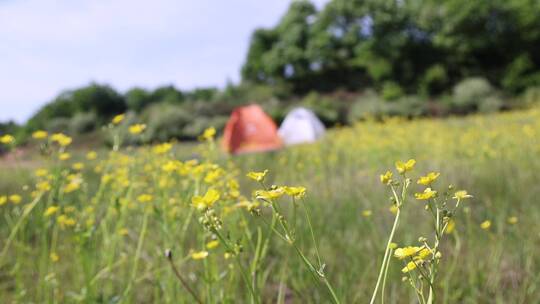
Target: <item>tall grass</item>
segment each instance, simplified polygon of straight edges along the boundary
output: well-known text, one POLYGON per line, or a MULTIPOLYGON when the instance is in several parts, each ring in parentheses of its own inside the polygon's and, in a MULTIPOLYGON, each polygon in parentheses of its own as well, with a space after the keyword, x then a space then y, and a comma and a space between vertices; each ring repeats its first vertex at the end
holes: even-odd
MULTIPOLYGON (((434 287, 437 303, 534 303, 540 301, 539 281, 539 232, 540 209, 535 207, 540 191, 540 114, 537 109, 489 116, 411 121, 388 119, 383 123, 372 121, 330 132, 320 143, 295 147, 273 153, 230 157, 218 153, 210 133, 205 134, 199 147, 185 151, 183 144, 175 147, 166 144, 98 153, 97 159, 73 152, 69 159, 60 160, 58 156, 69 151, 69 145, 62 146, 61 138, 35 139, 43 144, 44 155, 31 163, 47 169, 37 176, 25 166, 3 165, 0 182, 0 195, 9 197, 0 208, 2 215, 0 230, 0 294, 3 302, 62 303, 66 302, 245 303, 311 303, 316 302, 366 303, 370 300, 383 260, 389 234, 395 217, 387 188, 378 178, 399 160, 415 158, 417 163, 410 175, 412 180, 393 240, 400 247, 417 244, 419 235, 430 239, 433 229, 423 202, 412 195, 426 188, 415 183, 417 178, 431 171, 442 172, 435 185, 455 185, 456 189, 467 189, 475 198, 462 202, 455 218, 455 228, 440 245, 441 259, 434 287), (281 189, 273 186, 304 186, 307 190, 305 196, 283 193, 274 198, 267 192, 281 189), (246 177, 247 172, 269 170, 262 185, 246 177), (22 201, 18 203, 8 201, 11 194, 21 195, 22 201)), ((403 283, 403 261, 390 257, 384 287, 384 303, 415 303, 418 299, 408 280, 403 283)))

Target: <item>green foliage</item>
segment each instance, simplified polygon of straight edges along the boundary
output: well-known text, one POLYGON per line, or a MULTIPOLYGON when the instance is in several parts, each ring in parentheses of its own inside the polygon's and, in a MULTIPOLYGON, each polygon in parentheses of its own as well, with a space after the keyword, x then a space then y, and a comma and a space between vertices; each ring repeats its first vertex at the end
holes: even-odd
POLYGON ((180 106, 168 104, 157 104, 147 109, 143 116, 146 116, 147 125, 147 129, 145 132, 145 136, 152 141, 166 141, 172 138, 181 138, 183 135, 183 131, 186 126, 196 120, 197 118, 180 106))
POLYGON ((327 125, 331 125, 335 124, 339 122, 340 106, 339 101, 330 98, 326 96, 322 96, 316 92, 310 92, 301 102, 302 106, 309 108, 314 112, 323 123, 327 125))
POLYGON ((483 103, 491 96, 495 93, 494 89, 486 79, 479 77, 474 77, 465 79, 457 84, 453 89, 453 93, 451 101, 452 110, 461 113, 471 112, 479 109, 482 103, 483 103))
POLYGON ((384 82, 382 89, 382 96, 384 100, 391 101, 403 96, 404 93, 402 89, 397 83, 388 81, 390 82, 384 82))
POLYGON ((83 112, 75 114, 70 120, 69 123, 69 133, 74 134, 79 134, 86 133, 92 131, 97 127, 96 123, 97 119, 96 114, 93 112, 81 113, 83 112))

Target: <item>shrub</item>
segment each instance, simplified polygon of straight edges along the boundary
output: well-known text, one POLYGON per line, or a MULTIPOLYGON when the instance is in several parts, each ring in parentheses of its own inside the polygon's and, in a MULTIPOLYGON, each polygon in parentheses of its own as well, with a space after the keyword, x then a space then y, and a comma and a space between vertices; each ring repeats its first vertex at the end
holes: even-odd
POLYGON ((301 105, 303 106, 312 109, 315 113, 322 121, 325 125, 333 125, 339 122, 338 120, 339 116, 339 108, 340 110, 339 102, 323 96, 315 92, 311 92, 301 100, 301 105))
POLYGON ((486 79, 479 77, 473 77, 471 78, 466 78, 454 86, 450 105, 451 111, 459 113, 468 113, 479 109, 481 103, 496 92, 486 79))
POLYGON ((54 118, 47 122, 45 128, 48 132, 53 133, 62 132, 66 132, 69 130, 70 124, 70 120, 69 118, 61 117, 57 117, 59 118, 54 118))
POLYGON ((86 133, 92 131, 96 128, 96 122, 97 118, 95 112, 89 112, 85 113, 78 113, 70 119, 69 124, 69 129, 70 133, 75 134, 79 134, 86 133))
POLYGON ((384 83, 382 88, 382 92, 381 92, 383 99, 388 101, 395 100, 403 96, 404 93, 403 90, 397 83, 388 81, 384 83))
POLYGON ((374 90, 368 90, 356 99, 353 103, 349 110, 347 118, 348 123, 352 123, 371 117, 378 117, 383 111, 384 105, 385 107, 384 101, 374 90))
POLYGON ((166 141, 172 138, 181 138, 183 135, 183 131, 186 126, 196 120, 194 115, 185 110, 181 106, 169 104, 155 104, 148 109, 145 113, 147 123, 146 138, 151 141, 166 141))

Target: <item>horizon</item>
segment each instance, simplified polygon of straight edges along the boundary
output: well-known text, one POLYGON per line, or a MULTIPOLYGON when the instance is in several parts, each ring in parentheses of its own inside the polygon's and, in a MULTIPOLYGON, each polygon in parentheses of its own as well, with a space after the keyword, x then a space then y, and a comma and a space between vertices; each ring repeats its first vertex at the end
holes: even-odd
MULTIPOLYGON (((180 3, 170 0, 160 0, 147 7, 143 2, 131 2, 126 0, 82 2, 73 3, 66 0, 57 3, 34 0, 24 1, 12 1, 0 2, 0 39, 8 42, 0 49, 1 59, 0 81, 5 87, 0 93, 0 105, 9 109, 0 113, 0 121, 26 122, 33 114, 63 91, 83 86, 93 82, 109 85, 122 93, 133 87, 151 89, 165 85, 173 85, 183 91, 201 87, 214 87, 223 88, 229 82, 236 83, 240 82, 240 70, 248 49, 250 36, 256 28, 274 26, 292 1, 281 0, 264 3, 256 3, 246 0, 237 0, 225 3, 207 0, 195 2, 184 1, 180 3)), ((319 10, 329 0, 312 0, 319 10)))

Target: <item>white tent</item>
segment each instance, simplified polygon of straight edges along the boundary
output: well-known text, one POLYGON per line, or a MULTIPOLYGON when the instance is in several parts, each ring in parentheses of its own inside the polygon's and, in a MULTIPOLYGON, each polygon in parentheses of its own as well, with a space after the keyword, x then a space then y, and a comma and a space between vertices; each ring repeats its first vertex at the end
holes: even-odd
POLYGON ((305 108, 295 108, 288 114, 282 123, 278 131, 278 133, 286 145, 291 145, 315 141, 324 135, 325 131, 325 127, 322 123, 312 111, 305 108))

